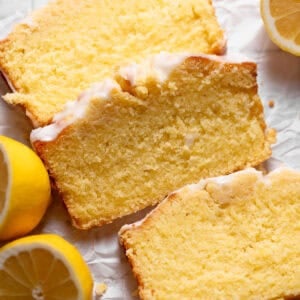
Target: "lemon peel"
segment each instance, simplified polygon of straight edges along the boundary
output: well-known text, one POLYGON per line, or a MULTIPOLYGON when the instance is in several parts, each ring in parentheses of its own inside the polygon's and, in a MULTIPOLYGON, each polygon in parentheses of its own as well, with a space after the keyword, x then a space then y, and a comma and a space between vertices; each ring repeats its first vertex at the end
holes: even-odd
POLYGON ((50 202, 50 195, 51 191, 49 179, 47 172, 40 158, 28 147, 10 138, 4 136, 0 136, 0 240, 5 240, 15 238, 26 234, 36 227, 41 220, 50 202))

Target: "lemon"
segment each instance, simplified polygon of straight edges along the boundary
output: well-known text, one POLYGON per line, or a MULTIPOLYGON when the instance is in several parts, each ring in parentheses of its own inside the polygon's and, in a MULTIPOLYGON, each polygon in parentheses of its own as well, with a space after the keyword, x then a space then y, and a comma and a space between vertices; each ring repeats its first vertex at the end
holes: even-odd
POLYGON ((11 239, 25 234, 29 232, 39 223, 45 212, 50 201, 50 186, 48 174, 42 162, 36 154, 28 147, 14 140, 4 136, 0 136, 0 240, 11 239))
POLYGON ((261 13, 265 27, 272 41, 276 44, 283 50, 298 56, 300 56, 300 0, 261 0, 261 13))
POLYGON ((21 238, 6 245, 0 250, 0 300, 16 299, 29 300, 88 300, 92 299, 93 280, 89 270, 81 255, 75 247, 59 236, 52 234, 40 234, 21 238))

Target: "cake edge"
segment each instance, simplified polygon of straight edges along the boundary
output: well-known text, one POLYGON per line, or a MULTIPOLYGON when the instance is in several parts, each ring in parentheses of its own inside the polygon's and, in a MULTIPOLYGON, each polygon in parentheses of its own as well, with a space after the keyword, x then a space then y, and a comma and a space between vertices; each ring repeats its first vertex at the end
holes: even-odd
MULTIPOLYGON (((239 55, 225 56, 220 56, 205 54, 175 53, 160 52, 159 54, 153 55, 147 58, 140 64, 133 63, 129 65, 120 68, 117 72, 115 77, 119 76, 127 82, 132 89, 138 81, 151 77, 153 77, 160 83, 165 82, 170 76, 175 69, 189 59, 203 59, 216 62, 221 64, 236 65, 234 66, 245 65, 256 70, 256 63, 250 60, 246 60, 244 56, 239 55)), ((78 115, 76 112, 76 103, 82 105, 82 109, 86 108, 91 100, 98 94, 101 94, 101 87, 98 91, 98 87, 106 85, 106 82, 110 81, 114 82, 114 87, 119 90, 124 92, 128 92, 117 82, 117 78, 112 79, 105 79, 97 83, 95 83, 88 89, 82 92, 80 96, 74 101, 67 102, 62 111, 54 115, 51 123, 45 126, 36 128, 31 132, 30 137, 31 142, 33 145, 36 141, 49 142, 55 140, 63 131, 65 129, 79 118, 83 117, 84 113, 78 115), (68 116, 68 120, 65 123, 66 116, 68 116), (83 103, 82 98, 84 98, 84 106, 83 103), (90 93, 93 89, 94 93, 90 93)), ((108 95, 103 99, 107 100, 111 97, 108 95)))
MULTIPOLYGON (((39 128, 33 130, 31 134, 31 140, 32 146, 38 155, 39 155, 47 169, 52 180, 52 185, 64 201, 66 197, 55 181, 55 174, 51 169, 44 155, 44 147, 49 143, 54 145, 58 140, 64 136, 64 132, 67 131, 74 121, 78 119, 77 117, 83 117, 85 113, 77 114, 75 118, 71 115, 70 117, 68 110, 72 110, 80 100, 83 107, 87 107, 90 101, 96 97, 90 97, 89 93, 86 93, 87 89, 77 101, 73 101, 69 104, 71 108, 66 107, 65 111, 57 114, 58 116, 54 119, 52 124, 39 128), (45 141, 37 138, 37 135, 47 133, 48 129, 56 131, 54 139, 50 138, 49 140, 45 141), (67 121, 63 120, 65 116, 67 116, 67 121), (84 103, 82 100, 84 98, 84 103)), ((265 142, 263 152, 261 156, 247 162, 246 164, 237 166, 234 169, 228 170, 227 174, 247 168, 255 166, 259 164, 270 157, 271 153, 271 144, 273 139, 269 138, 272 136, 268 131, 273 129, 268 129, 263 118, 260 122, 261 128, 265 135, 265 142)), ((114 219, 122 217, 121 216, 112 218, 108 220, 85 222, 76 216, 70 213, 72 224, 77 228, 85 230, 93 227, 100 226, 111 223, 114 219)), ((253 76, 256 76, 256 64, 253 62, 243 61, 233 64, 232 60, 225 66, 229 68, 242 66, 252 73, 253 76)), ((197 56, 190 56, 186 59, 184 59, 184 63, 195 64, 199 59, 211 61, 210 58, 216 56, 206 55, 199 55, 197 56)), ((113 90, 109 90, 104 100, 100 97, 104 104, 106 101, 111 99, 110 94, 113 90)), ((119 83, 114 80, 112 80, 118 91, 123 91, 119 83)), ((227 60, 223 58, 217 57, 218 64, 227 63, 227 60)), ((103 84, 103 81, 94 85, 96 91, 93 95, 97 94, 97 88, 103 84)), ((163 199, 164 195, 159 199, 154 199, 152 205, 155 205, 163 199)), ((259 113, 263 113, 263 108, 261 104, 259 106, 259 113)), ((64 202, 69 212, 72 208, 68 206, 67 201, 64 202)), ((257 88, 257 82, 254 87, 257 88)), ((178 54, 172 54, 176 56, 178 54)))
MULTIPOLYGON (((14 36, 18 34, 18 28, 27 28, 27 30, 34 31, 38 25, 34 20, 41 16, 44 12, 48 10, 49 3, 47 3, 38 8, 36 8, 26 14, 23 19, 15 23, 6 36, 0 39, 0 71, 4 76, 6 81, 11 88, 12 92, 2 96, 5 101, 11 105, 16 105, 22 108, 26 115, 30 120, 34 128, 51 124, 52 120, 51 118, 46 120, 42 118, 38 115, 33 112, 29 105, 26 105, 26 103, 14 103, 6 99, 6 95, 11 94, 17 94, 20 90, 16 83, 15 77, 12 71, 7 69, 2 61, 2 57, 1 52, 5 52, 5 44, 10 42, 14 40, 14 36)), ((213 0, 208 0, 212 8, 212 13, 219 28, 220 34, 221 32, 221 37, 216 41, 214 46, 209 53, 213 55, 222 55, 226 53, 227 47, 227 39, 225 31, 221 25, 216 10, 213 0)))
POLYGON ((188 188, 190 192, 195 192, 201 190, 205 190, 206 185, 210 183, 214 183, 220 186, 230 183, 234 182, 240 175, 248 174, 249 175, 255 175, 260 182, 262 182, 266 185, 270 185, 270 177, 274 176, 275 174, 279 174, 287 171, 290 172, 298 172, 298 171, 285 165, 283 165, 276 168, 268 173, 264 175, 262 171, 259 171, 254 168, 248 168, 231 173, 227 175, 213 177, 202 179, 196 183, 186 185, 170 193, 150 212, 142 219, 135 222, 131 224, 127 224, 123 225, 119 231, 119 236, 123 235, 126 231, 134 229, 140 227, 150 218, 152 214, 159 210, 162 205, 177 194, 182 192, 188 188))
POLYGON ((66 128, 77 120, 82 118, 85 114, 87 108, 91 100, 98 98, 104 100, 110 99, 112 91, 121 89, 119 85, 115 80, 110 79, 106 79, 98 83, 93 84, 90 88, 86 90, 74 101, 70 101, 65 104, 64 109, 60 112, 54 115, 52 123, 43 127, 36 128, 31 131, 30 138, 32 145, 38 141, 47 142, 54 141, 66 128))
POLYGON ((167 202, 176 200, 177 194, 183 192, 187 187, 190 192, 202 190, 205 190, 206 185, 209 183, 214 183, 221 187, 223 183, 234 182, 237 177, 241 174, 251 174, 256 176, 257 180, 260 180, 263 184, 267 185, 271 184, 271 177, 275 176, 279 174, 287 172, 290 173, 296 173, 300 175, 300 171, 287 166, 281 166, 264 175, 262 171, 259 171, 253 168, 250 168, 235 172, 228 175, 213 177, 201 180, 197 183, 183 186, 183 187, 172 192, 168 195, 152 210, 142 219, 131 224, 126 224, 121 227, 118 233, 119 242, 131 267, 132 272, 134 276, 137 281, 139 297, 143 300, 149 299, 144 295, 144 283, 141 275, 133 257, 129 252, 131 248, 125 237, 124 237, 126 233, 131 232, 140 228, 148 224, 146 223, 150 221, 153 215, 160 212, 162 206, 167 202))

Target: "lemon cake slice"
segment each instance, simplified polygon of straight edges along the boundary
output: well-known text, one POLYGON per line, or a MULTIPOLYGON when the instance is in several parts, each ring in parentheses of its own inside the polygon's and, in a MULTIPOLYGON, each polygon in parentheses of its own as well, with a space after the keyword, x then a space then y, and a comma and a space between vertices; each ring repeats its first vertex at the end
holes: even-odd
POLYGON ((143 58, 161 51, 176 52, 199 52, 219 54, 224 50, 224 36, 216 18, 211 0, 149 0, 145 1, 133 0, 80 0, 55 0, 36 12, 25 22, 17 26, 7 38, 0 43, 0 67, 6 75, 15 91, 3 97, 7 102, 20 105, 26 109, 27 114, 35 125, 44 125, 50 122, 54 114, 62 110, 65 103, 76 98, 82 90, 87 88, 93 83, 113 75, 114 68, 132 61, 139 61, 143 58))
POLYGON ((169 192, 186 184, 196 182, 201 178, 227 174, 247 166, 255 166, 269 157, 271 153, 270 144, 271 133, 266 130, 261 102, 257 94, 256 67, 255 63, 226 63, 216 56, 196 56, 162 53, 150 58, 140 65, 134 64, 121 69, 115 79, 101 82, 82 94, 77 102, 70 102, 65 109, 55 117, 53 123, 45 127, 35 129, 30 136, 33 145, 47 167, 72 217, 74 225, 84 229, 110 222, 119 217, 135 212, 158 202, 169 192))
POLYGON ((300 172, 294 170, 281 168, 274 171, 265 176, 253 169, 249 169, 225 176, 200 181, 198 184, 188 185, 172 193, 154 210, 144 219, 138 223, 123 226, 119 234, 121 243, 125 246, 126 252, 139 285, 139 292, 141 299, 175 299, 248 299, 291 299, 300 294, 300 217, 300 172))

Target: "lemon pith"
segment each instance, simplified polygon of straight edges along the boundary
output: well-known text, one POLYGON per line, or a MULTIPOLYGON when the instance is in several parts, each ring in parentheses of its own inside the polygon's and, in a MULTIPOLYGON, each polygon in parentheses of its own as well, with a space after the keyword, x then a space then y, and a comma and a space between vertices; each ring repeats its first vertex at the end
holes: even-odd
POLYGON ((43 164, 37 155, 28 147, 14 140, 4 136, 0 136, 0 217, 0 240, 5 240, 21 236, 31 231, 41 220, 50 202, 50 184, 47 172, 43 164))
POLYGON ((57 235, 51 234, 40 234, 19 239, 4 246, 0 251, 0 299, 15 299, 17 296, 24 300, 30 299, 39 300, 90 300, 92 296, 93 280, 89 270, 81 255, 75 247, 57 235))
POLYGON ((300 56, 300 0, 288 0, 284 1, 280 0, 261 0, 261 15, 267 32, 271 40, 283 50, 298 56, 300 56))

